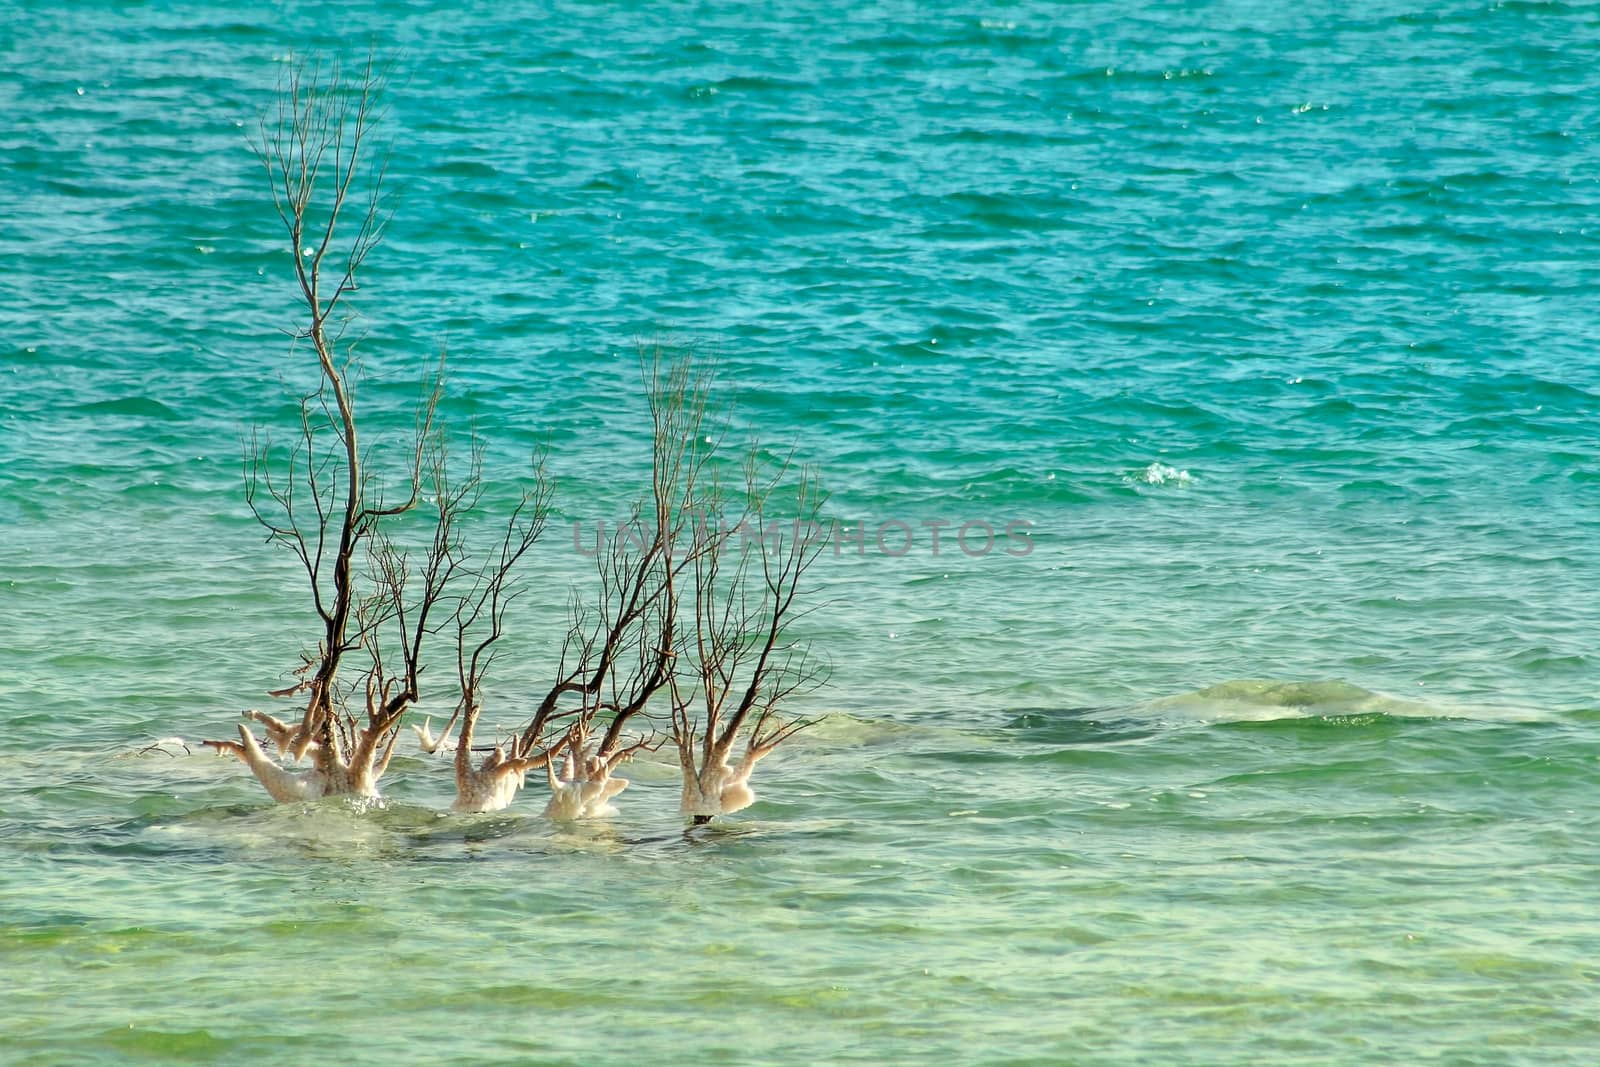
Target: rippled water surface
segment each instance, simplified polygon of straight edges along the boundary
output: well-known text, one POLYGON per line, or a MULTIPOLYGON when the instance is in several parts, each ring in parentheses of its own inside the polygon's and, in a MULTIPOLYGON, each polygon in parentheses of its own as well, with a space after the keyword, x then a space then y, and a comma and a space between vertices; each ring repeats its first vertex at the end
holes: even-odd
POLYGON ((1599 707, 1600 339, 1600 15, 1589 4, 1529 3, 831 5, 775 4, 22 5, 0 33, 0 593, 0 946, 6 1058, 21 1063, 232 1062, 1307 1062, 1592 1063, 1600 1049, 1599 707), (449 418, 491 438, 489 507, 510 498, 540 442, 560 483, 556 514, 492 685, 490 725, 515 726, 550 672, 569 587, 588 572, 572 533, 620 516, 648 461, 632 345, 661 332, 713 351, 752 430, 820 465, 832 518, 866 536, 822 556, 806 633, 833 662, 833 682, 798 709, 827 718, 761 767, 755 807, 687 834, 676 816, 675 768, 646 758, 612 820, 566 827, 543 821, 536 793, 501 815, 449 817, 449 769, 412 748, 395 761, 381 806, 274 806, 239 766, 160 739, 225 736, 313 637, 292 562, 262 545, 239 483, 240 434, 288 427, 309 367, 281 333, 295 321, 288 258, 247 137, 293 51, 365 55, 368 40, 397 64, 388 118, 397 213, 359 293, 371 425, 393 427, 427 361, 449 348, 449 418))

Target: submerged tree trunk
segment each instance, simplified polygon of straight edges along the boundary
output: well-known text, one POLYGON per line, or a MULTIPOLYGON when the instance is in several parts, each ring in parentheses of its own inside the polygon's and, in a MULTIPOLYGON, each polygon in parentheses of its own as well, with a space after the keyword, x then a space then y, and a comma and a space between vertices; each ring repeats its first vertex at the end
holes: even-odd
POLYGON ((575 729, 568 736, 567 752, 559 775, 555 772, 553 759, 546 763, 547 779, 552 794, 544 812, 547 818, 564 821, 606 817, 617 813, 610 802, 630 784, 629 780, 612 774, 613 769, 637 749, 616 750, 606 755, 588 745, 586 733, 575 729))
MULTIPOLYGON (((275 111, 262 118, 255 146, 280 220, 305 318, 293 334, 297 347, 308 343, 315 355, 317 385, 301 396, 299 426, 287 450, 253 435, 246 459, 246 500, 271 543, 291 551, 304 571, 321 632, 314 651, 305 652, 297 683, 273 695, 308 698, 297 726, 254 712, 281 754, 311 760, 312 772, 292 772, 266 756, 254 736, 213 745, 242 759, 275 800, 342 794, 374 796, 392 753, 401 718, 418 697, 421 643, 432 627, 429 616, 450 577, 437 535, 416 589, 407 556, 383 535, 381 524, 418 507, 426 468, 443 481, 444 441, 434 426, 441 379, 427 379, 409 443, 399 499, 386 499, 367 468, 370 445, 362 442, 352 388, 353 356, 342 343, 358 272, 380 240, 387 214, 382 201, 384 162, 372 158, 370 140, 385 80, 370 61, 358 75, 346 78, 337 65, 297 64, 283 77, 275 111), (350 652, 366 652, 364 678, 352 685, 341 674, 350 652), (346 704, 364 688, 366 716, 359 718, 346 704), (373 563, 370 579, 356 568, 363 557, 373 563)), ((464 500, 436 492, 432 498, 441 532, 464 500)))
MULTIPOLYGON (((525 783, 527 772, 547 764, 550 753, 539 748, 542 737, 513 736, 506 742, 497 744, 477 767, 471 762, 486 673, 493 662, 502 638, 507 607, 520 593, 518 566, 542 534, 549 510, 550 485, 541 460, 535 458, 530 483, 506 521, 498 546, 475 559, 464 545, 456 546, 458 572, 471 577, 471 590, 457 599, 453 619, 456 637, 456 672, 461 695, 458 710, 461 722, 454 759, 457 796, 452 809, 465 812, 497 811, 508 807, 525 783)), ((475 461, 470 477, 476 482, 481 473, 475 461)))
POLYGON ((823 500, 813 471, 791 472, 787 462, 765 473, 753 449, 746 463, 746 482, 738 522, 723 525, 694 561, 693 582, 695 633, 689 661, 673 679, 671 731, 682 775, 681 812, 697 824, 746 808, 757 799, 749 783, 756 765, 783 742, 815 721, 780 719, 778 707, 796 693, 822 685, 828 670, 811 656, 809 646, 792 638, 789 625, 802 613, 804 576, 817 558, 822 544, 803 531, 815 531, 823 500), (793 505, 793 524, 767 529, 765 509, 780 491, 793 505), (742 740, 744 753, 735 763, 731 754, 742 740))
POLYGON ((472 741, 477 712, 475 708, 464 716, 454 763, 458 795, 451 809, 462 812, 487 812, 501 810, 509 806, 525 783, 527 771, 549 761, 546 754, 533 758, 520 757, 514 753, 508 753, 504 745, 496 745, 490 754, 475 768, 472 764, 472 741))

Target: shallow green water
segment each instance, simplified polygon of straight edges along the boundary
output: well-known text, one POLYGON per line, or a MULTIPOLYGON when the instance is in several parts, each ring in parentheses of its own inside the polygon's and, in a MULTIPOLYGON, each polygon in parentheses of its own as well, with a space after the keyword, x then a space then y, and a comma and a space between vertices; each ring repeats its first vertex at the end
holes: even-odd
POLYGON ((26 6, 0 32, 0 686, 0 974, 7 997, 0 1059, 26 1063, 345 1060, 356 1062, 1592 1062, 1600 1048, 1600 841, 1599 607, 1600 401, 1596 319, 1600 16, 1565 4, 1121 5, 848 8, 788 0, 768 7, 547 4, 228 7, 207 4, 26 6), (516 725, 548 676, 569 584, 587 572, 573 535, 620 516, 645 461, 631 343, 660 329, 718 351, 750 423, 820 464, 836 519, 868 528, 866 547, 824 555, 807 633, 834 661, 833 683, 803 708, 828 719, 761 767, 754 808, 687 835, 676 816, 675 769, 642 761, 614 820, 566 828, 543 821, 536 793, 498 816, 448 817, 448 767, 411 750, 390 770, 383 807, 273 806, 239 766, 152 741, 222 735, 279 680, 310 632, 292 566, 260 545, 238 482, 240 431, 285 424, 307 368, 284 354, 293 288, 245 138, 289 52, 373 41, 400 59, 389 129, 399 209, 361 295, 374 425, 405 405, 416 369, 449 345, 452 417, 492 437, 490 506, 510 498, 529 448, 547 441, 561 496, 491 694, 490 724, 516 725), (1028 553, 962 553, 954 533, 1031 522, 1028 553))

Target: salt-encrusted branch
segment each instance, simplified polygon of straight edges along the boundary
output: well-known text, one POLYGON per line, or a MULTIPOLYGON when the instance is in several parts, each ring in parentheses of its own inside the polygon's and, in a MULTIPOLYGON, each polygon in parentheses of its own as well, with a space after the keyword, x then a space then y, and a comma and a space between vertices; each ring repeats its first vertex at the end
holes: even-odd
POLYGON ((828 668, 812 656, 807 644, 792 637, 790 626, 804 614, 805 576, 824 546, 813 534, 824 499, 815 471, 794 468, 788 460, 764 470, 752 448, 745 466, 745 486, 738 519, 708 541, 694 568, 694 630, 692 647, 671 687, 671 731, 683 777, 682 812, 699 823, 744 808, 756 799, 748 783, 758 761, 815 720, 780 718, 779 707, 797 693, 822 685, 828 668), (764 524, 768 507, 775 498, 787 502, 793 523, 764 524), (735 762, 733 752, 742 739, 745 749, 735 762))
POLYGON ((548 763, 550 751, 539 747, 540 739, 515 736, 498 746, 476 767, 472 764, 473 743, 484 697, 483 681, 499 650, 507 608, 522 591, 517 569, 544 529, 548 515, 551 486, 541 460, 535 460, 530 480, 505 524, 497 546, 476 560, 463 547, 454 562, 460 573, 471 575, 471 588, 457 600, 453 617, 456 642, 456 672, 461 694, 456 712, 461 722, 454 763, 457 788, 456 811, 490 811, 507 807, 525 781, 526 772, 548 763))

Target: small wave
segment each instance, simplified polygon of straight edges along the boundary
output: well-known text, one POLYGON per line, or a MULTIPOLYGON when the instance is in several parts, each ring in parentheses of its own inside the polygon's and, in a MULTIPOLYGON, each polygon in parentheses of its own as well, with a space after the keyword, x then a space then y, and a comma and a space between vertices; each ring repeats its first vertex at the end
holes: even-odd
POLYGON ((1409 700, 1370 690, 1340 679, 1303 681, 1264 679, 1234 679, 1198 690, 1148 702, 1141 707, 1146 711, 1195 717, 1209 721, 1269 721, 1278 719, 1309 718, 1358 721, 1370 718, 1459 718, 1518 719, 1528 717, 1513 708, 1465 708, 1409 700))
POLYGON ((807 82, 774 76, 754 75, 734 75, 714 83, 712 89, 722 91, 764 92, 768 91, 789 92, 803 91, 812 88, 807 82))
POLYGON ((1191 485, 1195 479, 1188 470, 1178 469, 1155 460, 1142 470, 1128 477, 1127 481, 1154 486, 1170 486, 1185 488, 1191 485))
POLYGON ((1086 707, 1068 708, 1036 707, 1016 709, 1016 716, 1005 723, 1005 728, 1024 740, 1073 745, 1108 744, 1142 740, 1155 736, 1151 724, 1137 717, 1131 718, 1117 709, 1086 707))
POLYGON ((1292 681, 1253 679, 1228 680, 1193 692, 1152 702, 1150 706, 1165 709, 1191 709, 1203 711, 1209 717, 1247 720, 1311 716, 1341 716, 1375 713, 1437 714, 1422 705, 1387 697, 1342 680, 1292 681))
POLYGON ((136 396, 110 400, 91 402, 78 405, 75 410, 84 414, 106 414, 125 415, 160 419, 166 421, 176 421, 182 418, 179 413, 158 401, 148 397, 136 396))
POLYGON ((795 735, 793 746, 797 751, 803 742, 817 748, 871 746, 895 742, 918 731, 919 727, 885 718, 868 718, 841 711, 833 711, 821 717, 816 725, 795 735))
POLYGON ((491 178, 499 177, 500 172, 493 166, 476 160, 453 160, 434 165, 431 172, 433 176, 444 177, 491 178))

